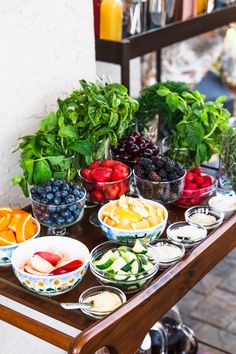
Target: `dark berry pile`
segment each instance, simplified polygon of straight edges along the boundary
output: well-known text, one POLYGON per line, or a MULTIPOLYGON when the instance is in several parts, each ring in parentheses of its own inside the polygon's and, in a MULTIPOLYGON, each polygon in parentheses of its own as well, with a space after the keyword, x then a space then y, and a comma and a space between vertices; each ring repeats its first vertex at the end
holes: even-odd
POLYGON ((139 132, 135 132, 119 141, 117 147, 112 149, 112 154, 114 159, 122 161, 133 166, 136 163, 140 157, 146 157, 150 158, 159 154, 159 150, 158 146, 154 143, 152 143, 150 139, 146 138, 142 138, 139 132))
POLYGON ((81 215, 81 211, 83 210, 85 199, 84 197, 85 195, 84 189, 77 185, 63 180, 51 180, 44 185, 40 186, 36 188, 31 188, 30 192, 33 202, 32 204, 35 217, 39 220, 39 222, 47 226, 65 225, 69 225, 74 223, 81 215))
POLYGON ((154 156, 150 158, 145 158, 141 157, 137 162, 137 163, 134 167, 134 175, 140 178, 135 178, 138 192, 141 196, 150 199, 157 200, 164 203, 168 203, 177 200, 183 189, 184 179, 182 178, 185 174, 185 170, 183 166, 179 163, 172 160, 168 157, 164 156, 154 156), (165 183, 151 183, 153 182, 167 182, 165 183))

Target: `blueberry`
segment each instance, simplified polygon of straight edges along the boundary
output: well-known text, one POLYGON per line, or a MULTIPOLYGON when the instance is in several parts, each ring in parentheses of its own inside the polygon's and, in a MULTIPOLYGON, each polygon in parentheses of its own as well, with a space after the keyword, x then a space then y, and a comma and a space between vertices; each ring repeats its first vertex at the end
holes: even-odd
POLYGON ((68 217, 66 219, 66 223, 69 224, 73 223, 75 219, 73 216, 68 217))
POLYGON ((46 198, 41 198, 40 202, 43 204, 48 204, 48 199, 46 198))
POLYGON ((50 213, 50 217, 55 220, 59 217, 59 213, 55 212, 51 214, 50 213))
POLYGON ((81 192, 77 189, 73 189, 72 195, 73 194, 76 198, 80 198, 81 192))
POLYGON ((31 188, 30 191, 32 195, 36 195, 38 193, 36 189, 35 188, 31 188))
POLYGON ((64 209, 61 213, 61 217, 62 216, 66 218, 73 216, 72 215, 72 214, 69 210, 65 210, 64 212, 64 209))
POLYGON ((78 210, 74 211, 74 215, 76 219, 80 216, 81 210, 80 209, 76 209, 78 210))
POLYGON ((71 194, 67 196, 66 199, 66 203, 69 204, 74 203, 76 201, 75 197, 71 194))
POLYGON ((66 191, 69 191, 70 188, 68 184, 66 183, 65 182, 62 189, 66 191))
POLYGON ((62 201, 61 198, 57 197, 56 196, 53 200, 53 203, 56 205, 60 205, 62 201))
POLYGON ((46 194, 45 192, 41 194, 41 198, 45 198, 43 199, 47 198, 47 192, 46 194))
POLYGON ((56 191, 55 194, 56 197, 60 197, 61 199, 62 196, 61 191, 56 191))
POLYGON ((60 225, 65 224, 65 218, 61 217, 59 217, 56 219, 56 223, 60 225))
POLYGON ((57 210, 57 207, 53 205, 49 205, 48 208, 49 211, 53 213, 54 212, 57 210))
POLYGON ((52 190, 54 193, 58 191, 60 189, 56 186, 54 186, 53 185, 52 190))
POLYGON ((63 180, 55 180, 54 182, 54 186, 59 187, 59 188, 63 186, 64 183, 63 180))
POLYGON ((77 205, 75 204, 71 205, 67 208, 72 212, 73 212, 77 210, 77 205))
POLYGON ((69 192, 68 194, 68 191, 63 189, 61 192, 61 196, 64 198, 68 196, 69 192))
POLYGON ((33 196, 33 200, 37 202, 40 202, 41 198, 40 197, 36 195, 37 196, 33 196))
POLYGON ((52 193, 48 193, 46 197, 48 201, 52 201, 54 198, 54 194, 52 193))
POLYGON ((38 195, 39 194, 45 193, 44 192, 44 188, 41 186, 37 188, 38 195))
POLYGON ((48 195, 48 193, 52 192, 52 187, 50 185, 46 185, 48 186, 45 186, 45 191, 48 195))

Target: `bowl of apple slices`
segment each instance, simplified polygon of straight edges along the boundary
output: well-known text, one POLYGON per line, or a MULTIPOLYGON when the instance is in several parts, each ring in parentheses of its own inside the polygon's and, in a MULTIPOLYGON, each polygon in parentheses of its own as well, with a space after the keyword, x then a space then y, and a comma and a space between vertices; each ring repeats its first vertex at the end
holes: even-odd
POLYGON ((29 290, 42 295, 52 296, 61 294, 70 291, 81 282, 88 268, 89 256, 89 250, 83 243, 73 238, 56 236, 46 236, 41 238, 28 241, 18 247, 13 253, 11 258, 13 270, 20 283, 29 290))

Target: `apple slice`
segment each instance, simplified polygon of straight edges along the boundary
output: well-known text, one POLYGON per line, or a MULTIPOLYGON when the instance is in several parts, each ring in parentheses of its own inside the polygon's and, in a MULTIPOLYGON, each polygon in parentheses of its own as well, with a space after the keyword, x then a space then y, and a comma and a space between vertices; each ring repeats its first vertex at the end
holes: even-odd
POLYGON ((40 256, 36 254, 35 255, 31 257, 31 265, 35 270, 40 272, 41 273, 45 273, 47 274, 51 272, 56 268, 52 266, 52 264, 40 256))
POLYGON ((52 264, 50 265, 56 266, 58 262, 60 262, 62 259, 62 257, 58 254, 50 252, 40 251, 39 252, 35 252, 34 255, 34 256, 37 255, 44 259, 50 263, 52 264))
POLYGON ((62 262, 59 263, 56 268, 59 270, 59 269, 63 269, 67 270, 72 271, 77 269, 83 265, 83 262, 81 260, 77 259, 75 260, 69 260, 62 262))
POLYGON ((71 270, 69 270, 62 268, 57 268, 59 269, 55 269, 48 275, 60 275, 65 274, 71 272, 71 270))
POLYGON ((37 271, 33 268, 32 267, 30 264, 26 264, 24 267, 24 271, 27 273, 34 275, 42 276, 49 275, 48 273, 44 273, 37 271))

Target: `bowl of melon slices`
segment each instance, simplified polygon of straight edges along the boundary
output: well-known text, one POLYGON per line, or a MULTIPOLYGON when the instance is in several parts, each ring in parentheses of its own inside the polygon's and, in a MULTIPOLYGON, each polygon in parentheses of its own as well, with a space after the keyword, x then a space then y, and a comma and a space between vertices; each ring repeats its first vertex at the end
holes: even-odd
POLYGON ((153 241, 161 236, 166 226, 168 215, 167 209, 161 204, 147 199, 139 198, 135 198, 123 195, 117 200, 111 201, 100 208, 98 215, 99 226, 100 226, 103 232, 109 240, 124 243, 134 243, 136 239, 144 239, 146 243, 153 241))
POLYGON ((40 225, 37 220, 33 218, 31 214, 23 210, 19 209, 14 209, 10 207, 6 206, 1 206, 0 209, 0 267, 11 266, 11 257, 14 250, 21 244, 25 242, 30 239, 33 239, 40 236, 40 225))

